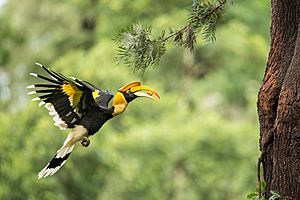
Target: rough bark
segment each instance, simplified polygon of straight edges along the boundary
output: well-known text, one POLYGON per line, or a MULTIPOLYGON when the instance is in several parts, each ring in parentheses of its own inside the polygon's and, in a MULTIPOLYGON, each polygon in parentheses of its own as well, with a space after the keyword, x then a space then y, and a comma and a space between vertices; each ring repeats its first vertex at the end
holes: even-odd
POLYGON ((258 98, 258 110, 260 126, 260 144, 261 156, 260 160, 263 166, 263 172, 264 178, 267 184, 266 193, 267 199, 270 195, 270 190, 273 190, 285 197, 289 197, 293 199, 300 199, 300 1, 296 0, 272 0, 271 48, 269 55, 267 67, 258 98))

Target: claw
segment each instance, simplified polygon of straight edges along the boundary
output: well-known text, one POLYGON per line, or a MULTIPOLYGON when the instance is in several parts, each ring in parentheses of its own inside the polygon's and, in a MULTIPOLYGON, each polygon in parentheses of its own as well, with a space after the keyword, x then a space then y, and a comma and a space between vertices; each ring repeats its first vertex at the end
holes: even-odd
POLYGON ((85 136, 82 140, 81 143, 83 147, 88 147, 90 143, 90 139, 89 141, 88 137, 85 136))

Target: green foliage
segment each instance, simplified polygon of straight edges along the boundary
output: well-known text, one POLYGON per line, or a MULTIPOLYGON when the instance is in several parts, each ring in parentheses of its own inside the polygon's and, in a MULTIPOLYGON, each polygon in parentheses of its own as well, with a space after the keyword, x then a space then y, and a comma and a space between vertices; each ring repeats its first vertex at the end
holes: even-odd
MULTIPOLYGON (((255 191, 256 192, 253 192, 247 195, 247 199, 254 200, 259 200, 259 192, 257 187, 255 191)), ((261 193, 260 191, 261 200, 265 200, 266 183, 265 181, 262 181, 261 184, 261 193)))
POLYGON ((151 27, 144 27, 139 24, 134 24, 121 32, 117 37, 116 40, 119 47, 119 52, 117 56, 118 62, 123 62, 135 70, 139 70, 143 72, 150 66, 157 66, 162 56, 166 52, 165 46, 167 42, 172 42, 176 45, 182 46, 190 50, 191 54, 194 51, 197 35, 201 33, 204 41, 214 41, 215 39, 216 24, 221 16, 226 0, 222 0, 218 1, 214 4, 210 2, 205 3, 198 0, 194 0, 189 10, 188 24, 184 27, 177 31, 175 31, 171 28, 169 28, 169 35, 165 35, 166 31, 164 29, 157 40, 151 33, 151 27))
MULTIPOLYGON (((269 199, 268 197, 268 200, 278 200, 283 198, 277 193, 273 191, 270 191, 271 195, 269 199)), ((258 192, 257 191, 252 193, 251 193, 247 195, 247 199, 254 200, 259 200, 258 192)), ((261 196, 260 200, 266 200, 264 196, 263 195, 264 194, 260 194, 263 196, 261 196)))
POLYGON ((270 200, 277 200, 281 198, 282 198, 282 196, 276 192, 274 191, 270 191, 271 195, 269 199, 270 200))
POLYGON ((261 28, 269 25, 269 2, 257 0, 240 0, 231 6, 224 7, 225 19, 215 32, 217 39, 213 45, 201 46, 203 38, 198 36, 193 55, 183 48, 170 48, 169 41, 164 44, 168 49, 156 70, 148 70, 144 77, 134 73, 121 63, 117 68, 115 63, 116 45, 112 39, 123 27, 138 21, 142 24, 152 24, 153 30, 143 25, 139 30, 147 30, 144 36, 151 41, 159 41, 163 30, 173 26, 173 32, 165 31, 164 37, 177 32, 187 20, 188 13, 186 9, 192 2, 180 0, 155 0, 49 1, 28 0, 24 3, 14 0, 7 0, 1 8, 0 49, 4 49, 9 55, 4 62, 0 64, 0 164, 0 199, 55 199, 62 200, 71 199, 160 199, 191 200, 195 199, 218 200, 223 199, 238 200, 243 199, 256 186, 256 167, 258 152, 258 129, 256 107, 256 98, 265 66, 268 49, 268 41, 269 29, 261 28), (114 92, 127 82, 141 80, 144 84, 156 89, 162 98, 158 104, 141 98, 131 103, 125 113, 113 119, 102 127, 101 131, 91 138, 91 145, 87 148, 77 146, 64 167, 55 175, 41 180, 37 180, 37 174, 44 166, 62 144, 68 132, 57 129, 47 111, 28 99, 25 87, 35 81, 27 73, 32 72, 41 72, 39 67, 35 66, 34 62, 40 62, 68 76, 73 76, 89 81, 102 88, 114 92), (87 29, 82 26, 87 18, 96 20, 94 29, 87 29))
POLYGON ((117 61, 119 62, 123 62, 129 66, 133 65, 135 70, 140 70, 144 71, 146 69, 142 66, 146 67, 159 65, 158 64, 162 56, 165 52, 165 43, 161 42, 161 40, 164 36, 164 32, 158 39, 153 38, 151 34, 151 27, 144 27, 140 24, 134 24, 126 30, 121 32, 119 36, 117 37, 116 41, 119 46, 117 61))
MULTIPOLYGON (((215 36, 216 25, 219 18, 220 18, 221 14, 220 10, 222 9, 223 4, 225 4, 226 0, 219 1, 218 4, 214 5, 213 3, 209 2, 204 2, 196 0, 194 0, 193 4, 189 10, 189 25, 190 23, 189 29, 193 30, 193 32, 199 32, 202 30, 203 39, 206 40, 210 40, 214 41, 216 39, 215 36)), ((191 51, 193 50, 193 46, 191 44, 190 48, 188 45, 188 47, 191 51)), ((187 32, 187 38, 192 36, 190 36, 187 32)), ((192 44, 196 42, 194 41, 193 40, 192 44)))
MULTIPOLYGON (((286 199, 290 199, 287 197, 283 197, 278 193, 275 191, 271 190, 270 192, 271 196, 267 199, 269 200, 273 200, 286 199)), ((256 188, 255 192, 253 192, 247 195, 247 199, 254 200, 259 200, 259 195, 258 188, 256 188)), ((262 181, 261 186, 261 191, 260 196, 261 196, 260 200, 266 200, 265 196, 266 188, 266 182, 264 181, 262 181)))

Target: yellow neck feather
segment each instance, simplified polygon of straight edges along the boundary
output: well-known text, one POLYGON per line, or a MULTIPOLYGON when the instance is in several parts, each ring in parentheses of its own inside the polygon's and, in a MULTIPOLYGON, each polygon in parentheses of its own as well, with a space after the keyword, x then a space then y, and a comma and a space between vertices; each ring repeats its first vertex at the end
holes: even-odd
POLYGON ((112 104, 114 107, 114 113, 113 111, 112 115, 115 116, 124 112, 128 104, 128 103, 125 98, 123 94, 121 92, 117 92, 114 97, 113 104, 112 104))

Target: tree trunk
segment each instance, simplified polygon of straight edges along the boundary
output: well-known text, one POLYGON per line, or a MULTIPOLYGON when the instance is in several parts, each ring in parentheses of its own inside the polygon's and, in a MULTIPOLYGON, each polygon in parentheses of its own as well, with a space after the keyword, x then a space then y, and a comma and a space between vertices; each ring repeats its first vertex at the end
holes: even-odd
POLYGON ((267 185, 266 192, 266 197, 269 198, 271 190, 275 191, 283 197, 300 200, 300 0, 271 0, 272 10, 271 39, 271 47, 262 86, 259 92, 257 105, 258 109, 260 128, 260 140, 261 160, 263 167, 263 174, 267 185))

